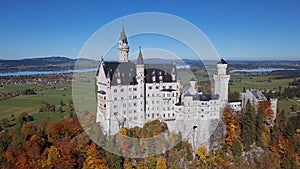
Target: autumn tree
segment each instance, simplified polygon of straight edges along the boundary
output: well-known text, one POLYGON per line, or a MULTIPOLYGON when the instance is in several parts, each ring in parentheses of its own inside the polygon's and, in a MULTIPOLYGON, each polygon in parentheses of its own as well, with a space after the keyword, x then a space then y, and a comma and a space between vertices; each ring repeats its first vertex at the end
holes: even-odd
POLYGON ((166 159, 162 156, 159 156, 157 160, 156 169, 167 169, 166 159))
POLYGON ((109 169, 109 167, 105 158, 100 154, 99 150, 96 145, 95 143, 92 143, 87 150, 86 154, 87 156, 84 164, 83 169, 109 169))
POLYGON ((226 152, 229 152, 233 141, 236 137, 236 129, 238 128, 235 117, 234 116, 230 110, 229 108, 225 108, 223 116, 223 120, 226 126, 226 133, 225 140, 226 148, 226 152))
POLYGON ((200 145, 196 152, 196 157, 198 158, 200 165, 201 168, 207 168, 212 166, 213 158, 212 160, 211 154, 206 148, 204 145, 200 145))

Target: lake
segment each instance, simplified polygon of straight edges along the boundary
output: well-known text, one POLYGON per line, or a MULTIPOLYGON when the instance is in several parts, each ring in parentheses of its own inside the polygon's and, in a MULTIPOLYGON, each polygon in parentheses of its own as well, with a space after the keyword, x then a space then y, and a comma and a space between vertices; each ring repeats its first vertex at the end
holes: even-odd
POLYGON ((278 68, 259 68, 255 69, 245 69, 233 70, 229 72, 235 72, 248 73, 263 72, 269 72, 283 70, 296 70, 298 69, 294 69, 278 68))
POLYGON ((49 71, 24 71, 14 72, 0 73, 0 76, 21 76, 34 75, 51 74, 65 73, 82 72, 88 72, 97 71, 97 69, 80 69, 74 70, 68 69, 70 70, 65 70, 49 71))

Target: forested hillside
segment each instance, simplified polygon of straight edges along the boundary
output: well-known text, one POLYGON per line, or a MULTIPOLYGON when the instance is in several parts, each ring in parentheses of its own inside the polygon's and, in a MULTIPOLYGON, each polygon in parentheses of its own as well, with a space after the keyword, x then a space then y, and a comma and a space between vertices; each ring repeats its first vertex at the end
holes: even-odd
MULTIPOLYGON (((31 121, 27 122, 22 121, 19 126, 9 130, 2 130, 0 136, 0 163, 2 168, 87 168, 85 169, 97 168, 150 168, 226 168, 299 168, 300 138, 300 132, 294 127, 299 126, 299 115, 293 117, 293 120, 288 120, 288 115, 284 112, 277 113, 277 118, 273 125, 266 123, 267 118, 272 114, 269 102, 264 102, 259 105, 257 113, 255 112, 255 108, 248 102, 246 110, 240 113, 234 114, 228 109, 225 110, 223 117, 224 124, 226 125, 226 136, 213 151, 207 150, 205 146, 201 146, 193 151, 191 144, 181 140, 177 145, 159 155, 151 157, 134 159, 126 157, 126 154, 135 150, 135 144, 127 144, 120 139, 110 144, 120 147, 119 154, 122 154, 124 157, 113 154, 96 145, 85 133, 79 123, 76 117, 67 118, 58 122, 51 121, 47 118, 40 122, 31 121)), ((156 120, 151 122, 146 123, 143 128, 125 128, 121 129, 118 135, 120 136, 124 135, 132 137, 141 138, 152 137, 168 130, 167 124, 156 120)), ((89 121, 95 119, 95 113, 89 113, 86 120, 89 121)), ((101 132, 99 124, 90 129, 94 132, 101 132)), ((154 142, 154 147, 159 148, 163 146, 161 142, 154 142)), ((181 139, 180 135, 173 134, 173 139, 181 139)), ((150 145, 143 145, 146 147, 150 145)))

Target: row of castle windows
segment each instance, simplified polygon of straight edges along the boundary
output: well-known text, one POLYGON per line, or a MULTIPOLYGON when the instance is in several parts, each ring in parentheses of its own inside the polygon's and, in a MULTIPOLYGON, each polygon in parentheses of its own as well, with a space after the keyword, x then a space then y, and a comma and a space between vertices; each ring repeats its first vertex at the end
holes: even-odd
MULTIPOLYGON (((175 114, 174 113, 170 114, 169 112, 167 115, 168 117, 173 116, 174 118, 175 114)), ((151 117, 154 118, 155 114, 153 112, 151 117)), ((156 116, 159 117, 159 113, 157 113, 156 116)), ((163 114, 163 117, 166 117, 166 114, 163 114)), ((150 118, 150 114, 146 115, 150 118)))
MULTIPOLYGON (((163 97, 171 97, 171 94, 169 93, 165 94, 164 92, 163 97)), ((172 97, 175 97, 175 93, 172 93, 172 97)), ((155 97, 155 95, 153 92, 152 97, 155 97)), ((159 97, 159 93, 157 93, 156 96, 159 97)), ((150 97, 150 94, 147 94, 147 97, 150 97)))
MULTIPOLYGON (((134 88, 130 88, 127 90, 132 91, 137 91, 137 88, 135 86, 134 88)), ((121 87, 120 92, 124 92, 124 89, 122 88, 121 87)), ((114 93, 118 92, 118 90, 116 89, 114 89, 114 93)))
MULTIPOLYGON (((174 107, 170 108, 170 107, 165 108, 164 106, 163 109, 165 111, 175 110, 174 109, 174 107)), ((155 109, 155 108, 156 107, 152 107, 153 112, 155 109)), ((150 107, 148 107, 147 110, 150 110, 150 107)), ((158 111, 159 109, 159 107, 156 108, 158 111)))
MULTIPOLYGON (((152 86, 149 86, 148 89, 151 90, 152 88, 152 86)), ((154 87, 157 89, 159 89, 159 86, 154 87)), ((166 89, 166 86, 163 86, 163 89, 166 89)), ((172 86, 169 86, 169 89, 172 89, 172 86)))
MULTIPOLYGON (((156 100, 156 105, 157 104, 161 103, 160 102, 159 100, 156 100)), ((169 101, 165 101, 162 103, 167 104, 169 103, 169 101)), ((153 99, 151 102, 153 105, 155 102, 153 99)), ((175 104, 175 102, 176 101, 172 100, 172 104, 175 104)), ((146 104, 149 104, 148 100, 147 102, 146 100, 146 104)))

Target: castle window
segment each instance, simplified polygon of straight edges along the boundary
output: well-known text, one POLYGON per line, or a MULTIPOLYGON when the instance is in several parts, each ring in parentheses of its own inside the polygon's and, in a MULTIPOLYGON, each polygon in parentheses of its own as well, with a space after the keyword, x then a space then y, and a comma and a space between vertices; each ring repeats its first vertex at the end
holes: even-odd
POLYGON ((133 90, 131 89, 133 88, 129 88, 129 91, 133 90))
POLYGON ((117 91, 117 89, 114 89, 115 94, 117 91))
POLYGON ((172 86, 169 86, 170 89, 172 89, 172 86))
POLYGON ((106 96, 104 96, 103 99, 106 100, 106 96))
POLYGON ((163 89, 167 88, 165 87, 167 86, 163 86, 163 89))
POLYGON ((135 87, 134 86, 133 91, 137 91, 137 88, 135 87))
POLYGON ((136 110, 134 110, 134 113, 136 113, 136 110))
POLYGON ((148 89, 151 90, 152 88, 152 86, 149 86, 148 89))
POLYGON ((104 104, 104 108, 106 108, 106 104, 104 104))
POLYGON ((133 106, 136 106, 138 104, 134 103, 133 102, 133 106))
POLYGON ((116 101, 117 99, 115 96, 114 100, 116 101))
POLYGON ((114 108, 117 108, 117 105, 114 105, 114 108))
POLYGON ((124 89, 121 89, 121 92, 124 92, 124 89))
POLYGON ((124 97, 121 97, 121 100, 124 100, 124 97))
POLYGON ((156 86, 156 89, 159 89, 159 86, 156 86))
POLYGON ((174 112, 173 114, 172 112, 173 118, 175 116, 174 112))
POLYGON ((165 114, 163 114, 163 117, 165 117, 165 114))

